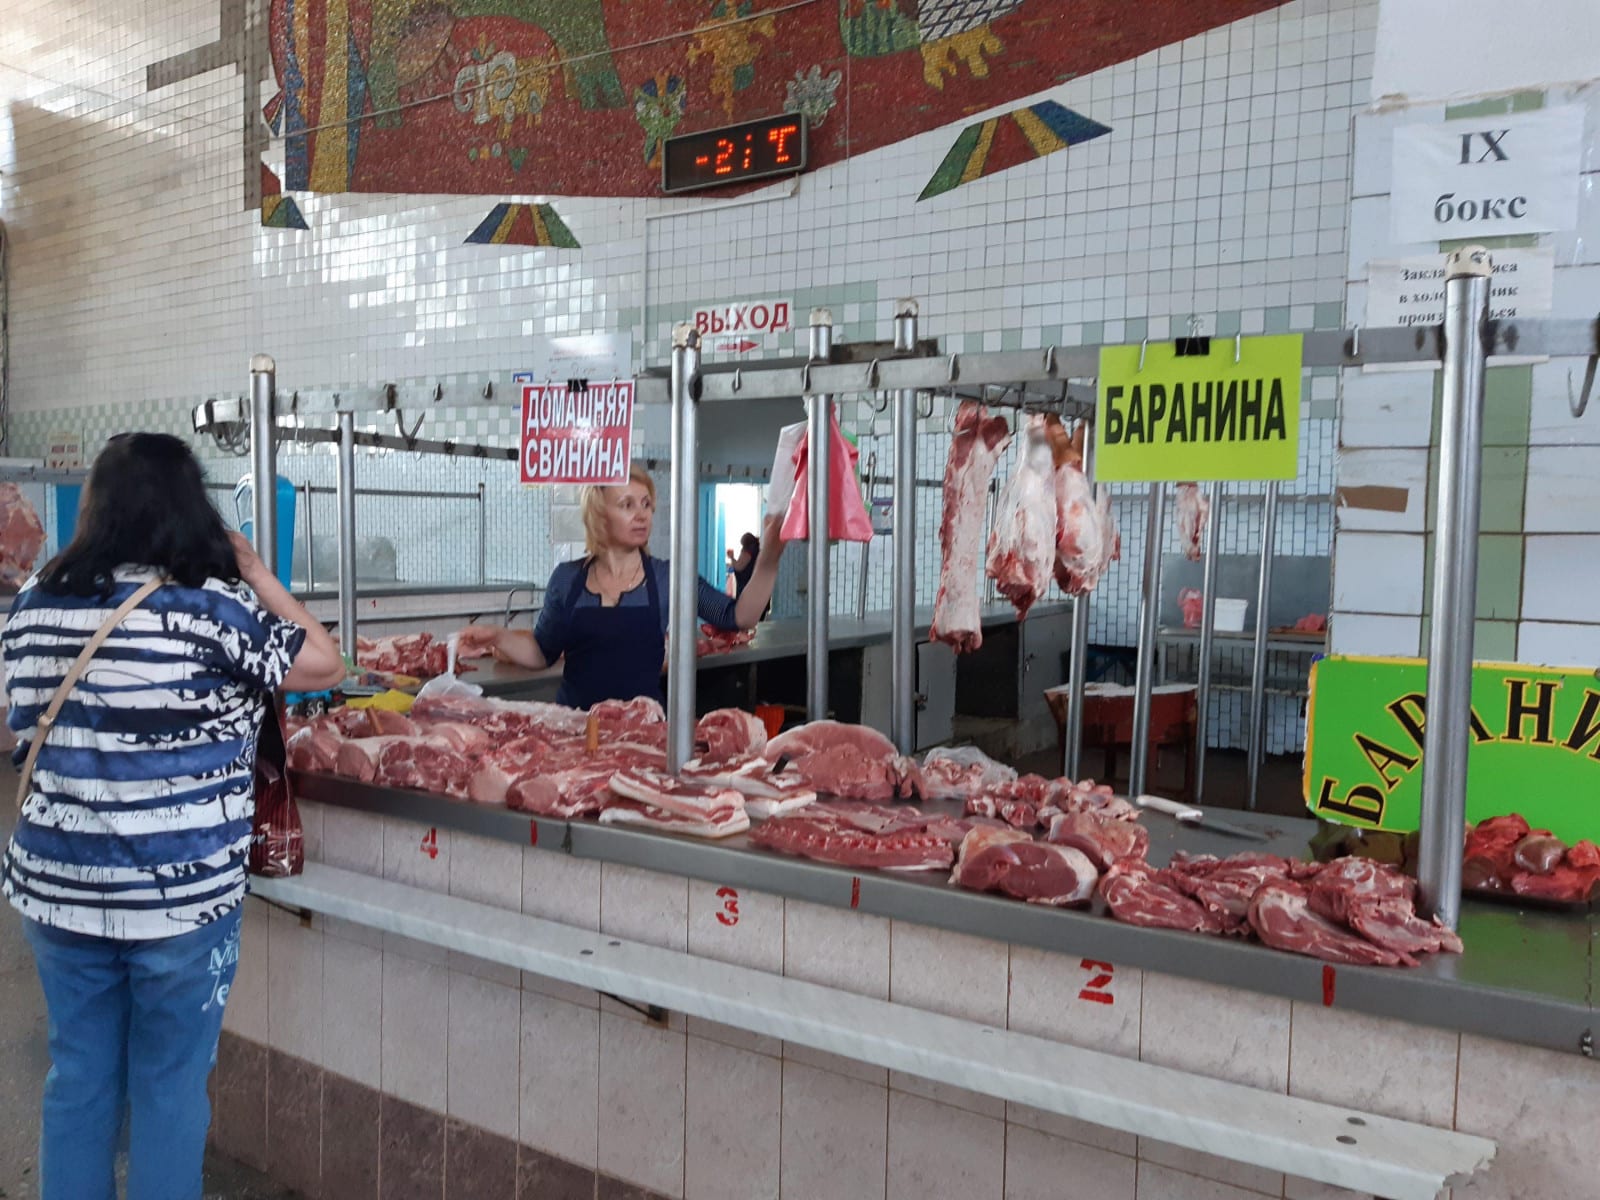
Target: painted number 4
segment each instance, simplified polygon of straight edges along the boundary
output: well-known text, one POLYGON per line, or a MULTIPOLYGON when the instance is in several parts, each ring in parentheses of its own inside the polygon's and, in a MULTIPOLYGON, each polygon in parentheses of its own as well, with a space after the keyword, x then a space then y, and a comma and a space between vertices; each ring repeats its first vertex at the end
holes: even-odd
POLYGON ((730 887, 722 887, 716 892, 716 896, 722 900, 722 909, 715 914, 717 921, 725 926, 736 926, 739 920, 738 899, 738 892, 730 887))
POLYGON ((1114 1004, 1114 997, 1107 989, 1113 981, 1114 968, 1112 964, 1084 958, 1081 962, 1082 969, 1091 973, 1091 978, 1078 994, 1078 998, 1085 1001, 1109 1005, 1114 1004))
POLYGON ((421 853, 432 859, 437 859, 439 853, 438 840, 436 828, 430 828, 423 838, 420 847, 421 853))

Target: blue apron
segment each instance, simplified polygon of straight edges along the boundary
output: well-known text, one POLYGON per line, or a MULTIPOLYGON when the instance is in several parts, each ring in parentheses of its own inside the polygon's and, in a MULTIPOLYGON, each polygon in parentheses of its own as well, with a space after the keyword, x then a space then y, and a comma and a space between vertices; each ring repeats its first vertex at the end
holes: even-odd
POLYGON ((590 560, 585 562, 574 580, 567 599, 570 627, 564 658, 564 675, 556 700, 569 707, 587 708, 605 699, 629 700, 641 696, 662 700, 661 679, 665 645, 661 630, 661 609, 656 577, 649 555, 642 555, 647 602, 644 606, 620 604, 608 608, 600 604, 578 606, 585 593, 590 560))

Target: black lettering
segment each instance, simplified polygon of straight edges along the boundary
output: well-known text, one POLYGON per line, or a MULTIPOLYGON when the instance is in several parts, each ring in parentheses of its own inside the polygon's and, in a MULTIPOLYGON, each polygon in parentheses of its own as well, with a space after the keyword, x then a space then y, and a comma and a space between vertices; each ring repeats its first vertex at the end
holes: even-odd
POLYGON ((1498 131, 1485 131, 1478 134, 1487 147, 1484 152, 1476 161, 1480 163, 1487 161, 1492 157, 1495 161, 1508 161, 1508 156, 1499 143, 1509 133, 1509 129, 1503 129, 1498 131))
POLYGON ((1408 756, 1388 747, 1365 735, 1357 733, 1354 739, 1357 746, 1370 763, 1384 785, 1386 791, 1391 792, 1403 781, 1403 776, 1391 777, 1387 772, 1388 766, 1395 765, 1405 772, 1414 769, 1420 760, 1420 756, 1408 756))
POLYGON ((1129 443, 1146 441, 1145 434, 1144 412, 1140 386, 1136 385, 1132 388, 1128 409, 1126 437, 1129 443))
POLYGON ((1213 393, 1213 384, 1207 383, 1204 388, 1204 399, 1199 388, 1192 389, 1191 404, 1192 412, 1191 431, 1191 441, 1196 442, 1210 441, 1211 435, 1211 420, 1213 393), (1202 435, 1202 425, 1205 431, 1202 435))
POLYGON ((1471 161, 1472 145, 1473 139, 1475 135, 1471 133, 1465 133, 1461 135, 1461 155, 1459 165, 1469 165, 1471 161))
POLYGON ((1147 442, 1154 442, 1158 433, 1158 426, 1167 411, 1167 397, 1165 384, 1152 384, 1149 389, 1148 408, 1148 431, 1147 442))
POLYGON ((1231 441, 1235 439, 1237 412, 1237 395, 1239 388, 1238 381, 1229 381, 1225 391, 1219 386, 1217 390, 1219 398, 1213 441, 1231 441))
POLYGON ((1262 381, 1256 380, 1253 392, 1249 381, 1245 381, 1243 389, 1244 394, 1241 407, 1239 436, 1241 440, 1260 441, 1261 430, 1262 381))
POLYGON ((1420 751, 1425 747, 1425 696, 1421 693, 1408 693, 1385 706, 1420 751))
POLYGON ((1508 695, 1505 742, 1522 742, 1524 721, 1531 716, 1535 723, 1535 736, 1530 740, 1533 745, 1554 745, 1551 735, 1555 694, 1559 685, 1558 681, 1546 680, 1535 683, 1537 698, 1532 704, 1526 703, 1526 688, 1530 680, 1507 679, 1508 695))
MULTIPOLYGON (((1583 704, 1569 736, 1562 744, 1568 749, 1580 754, 1585 752, 1590 742, 1600 741, 1600 693, 1592 689, 1585 689, 1583 704)), ((1589 757, 1600 762, 1600 744, 1589 757)))
POLYGON ((1489 743, 1495 741, 1495 737, 1474 709, 1470 711, 1470 722, 1471 730, 1474 741, 1480 744, 1489 743))
POLYGON ((1170 443, 1176 440, 1184 443, 1188 440, 1187 423, 1183 384, 1181 382, 1174 385, 1168 426, 1165 440, 1170 443))
POLYGON ((1121 386, 1108 386, 1105 395, 1105 431, 1107 444, 1121 444, 1124 432, 1124 417, 1117 407, 1117 403, 1123 396, 1125 389, 1121 386))
POLYGON ((1364 784, 1352 787, 1346 796, 1341 799, 1335 798, 1333 793, 1339 786, 1338 781, 1330 777, 1323 779, 1316 807, 1318 811, 1338 814, 1362 822, 1376 825, 1381 823, 1386 804, 1385 795, 1373 786, 1364 784))
POLYGON ((1275 377, 1271 382, 1267 411, 1263 427, 1263 435, 1272 439, 1275 430, 1277 440, 1286 440, 1286 422, 1282 381, 1275 377))

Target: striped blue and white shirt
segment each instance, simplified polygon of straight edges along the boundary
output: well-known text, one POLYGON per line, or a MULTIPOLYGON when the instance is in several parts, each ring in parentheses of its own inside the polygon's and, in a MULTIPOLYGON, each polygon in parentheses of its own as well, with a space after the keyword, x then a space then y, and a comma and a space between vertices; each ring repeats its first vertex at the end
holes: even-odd
MULTIPOLYGON (((169 584, 149 597, 112 632, 65 704, 37 760, 31 788, 0 869, 0 889, 23 915, 60 929, 113 939, 143 940, 184 934, 241 904, 252 821, 255 745, 268 691, 280 687, 305 637, 303 629, 266 611, 247 586, 212 580, 197 590, 169 584)), ((0 641, 5 667, 10 726, 20 740, 14 759, 20 766, 44 710, 87 640, 151 572, 147 567, 119 568, 113 593, 107 600, 46 593, 30 582, 17 596, 0 641)))

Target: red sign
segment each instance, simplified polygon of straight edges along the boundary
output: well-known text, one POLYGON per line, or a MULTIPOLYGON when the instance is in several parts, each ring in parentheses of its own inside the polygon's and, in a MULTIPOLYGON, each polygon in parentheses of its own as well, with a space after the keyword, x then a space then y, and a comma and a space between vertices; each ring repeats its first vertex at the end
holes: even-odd
POLYGON ((572 383, 524 384, 522 396, 521 479, 522 484, 620 484, 628 481, 634 394, 633 381, 572 383))

